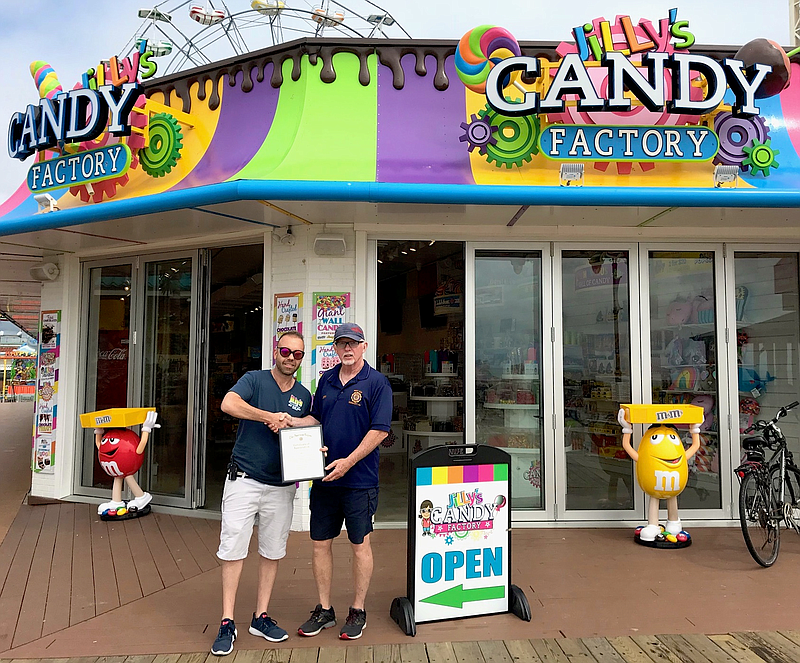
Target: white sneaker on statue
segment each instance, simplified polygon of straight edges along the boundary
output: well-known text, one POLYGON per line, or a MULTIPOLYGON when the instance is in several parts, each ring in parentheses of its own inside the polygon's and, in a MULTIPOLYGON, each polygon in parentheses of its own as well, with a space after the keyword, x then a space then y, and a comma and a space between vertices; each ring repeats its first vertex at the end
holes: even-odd
POLYGON ((657 535, 661 533, 661 529, 659 525, 650 525, 650 524, 642 528, 640 532, 640 539, 643 541, 654 541, 657 535))
POLYGON ((680 520, 675 521, 667 521, 665 528, 666 532, 670 534, 676 535, 682 531, 682 525, 680 520))
POLYGON ((142 496, 132 499, 127 502, 127 509, 135 508, 141 510, 151 502, 152 498, 151 494, 145 492, 142 496))
POLYGON ((125 502, 120 501, 120 502, 113 501, 109 501, 98 506, 98 515, 102 515, 105 511, 115 509, 113 510, 126 506, 125 502))

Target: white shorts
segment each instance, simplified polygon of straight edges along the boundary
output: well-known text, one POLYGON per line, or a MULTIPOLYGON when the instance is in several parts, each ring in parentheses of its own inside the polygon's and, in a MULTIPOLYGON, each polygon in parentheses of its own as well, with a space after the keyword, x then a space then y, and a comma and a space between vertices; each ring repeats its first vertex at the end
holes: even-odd
POLYGON ((270 486, 246 477, 241 477, 232 482, 226 478, 222 502, 222 518, 219 550, 216 555, 225 562, 246 559, 256 514, 259 516, 258 537, 259 542, 258 551, 261 556, 268 559, 277 560, 285 557, 287 540, 293 517, 293 505, 296 489, 294 484, 283 487, 270 486))

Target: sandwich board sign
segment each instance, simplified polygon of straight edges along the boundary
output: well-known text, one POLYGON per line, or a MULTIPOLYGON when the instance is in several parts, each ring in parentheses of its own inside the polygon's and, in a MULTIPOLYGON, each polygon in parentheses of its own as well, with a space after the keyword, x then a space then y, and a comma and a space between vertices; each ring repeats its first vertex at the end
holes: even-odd
POLYGON ((391 615, 408 635, 416 634, 416 624, 449 619, 512 612, 529 622, 530 610, 523 592, 511 583, 510 508, 509 454, 492 446, 449 445, 430 448, 412 459, 409 483, 407 597, 397 597, 392 604, 391 615))

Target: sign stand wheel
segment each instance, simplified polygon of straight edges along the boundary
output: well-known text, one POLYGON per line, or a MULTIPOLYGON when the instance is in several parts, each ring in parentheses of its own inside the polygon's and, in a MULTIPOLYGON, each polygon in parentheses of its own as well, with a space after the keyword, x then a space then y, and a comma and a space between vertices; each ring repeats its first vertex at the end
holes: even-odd
POLYGON ((510 601, 510 612, 523 620, 528 622, 531 621, 531 610, 527 599, 522 589, 517 586, 512 584, 510 587, 511 592, 510 601))
MULTIPOLYGON (((406 635, 412 636, 416 636, 416 624, 413 614, 413 607, 410 601, 405 597, 398 597, 393 600, 390 610, 390 616, 400 627, 406 635)), ((527 608, 527 600, 525 604, 527 608)))

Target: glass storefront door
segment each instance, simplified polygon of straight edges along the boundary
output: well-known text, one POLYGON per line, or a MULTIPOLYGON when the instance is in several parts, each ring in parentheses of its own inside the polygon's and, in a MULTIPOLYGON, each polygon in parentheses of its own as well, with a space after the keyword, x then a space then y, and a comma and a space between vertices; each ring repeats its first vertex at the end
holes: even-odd
POLYGON ((618 405, 636 400, 639 388, 635 375, 639 348, 632 331, 638 324, 638 309, 634 297, 636 278, 636 260, 631 249, 612 245, 596 245, 591 248, 563 247, 558 256, 556 272, 559 276, 554 297, 556 328, 554 336, 560 380, 556 385, 558 403, 556 425, 558 480, 556 518, 563 519, 598 520, 628 518, 639 510, 640 492, 636 487, 633 463, 622 448, 622 436, 617 420, 618 405))
POLYGON ((143 489, 160 497, 161 503, 182 506, 191 506, 192 459, 195 424, 195 371, 197 314, 194 266, 197 262, 192 255, 146 262, 142 270, 144 302, 142 324, 142 373, 141 404, 156 407, 161 427, 146 447, 141 479, 143 489))
MULTIPOLYGON (((146 258, 87 263, 84 268, 84 292, 83 315, 85 334, 83 369, 85 387, 80 407, 82 412, 118 407, 156 406, 161 426, 150 438, 138 480, 143 489, 153 494, 153 504, 190 506, 193 486, 192 463, 194 447, 197 345, 196 252, 156 259, 146 258)), ((79 461, 81 468, 76 493, 106 497, 112 481, 97 464, 92 430, 80 430, 81 450, 79 461)))

